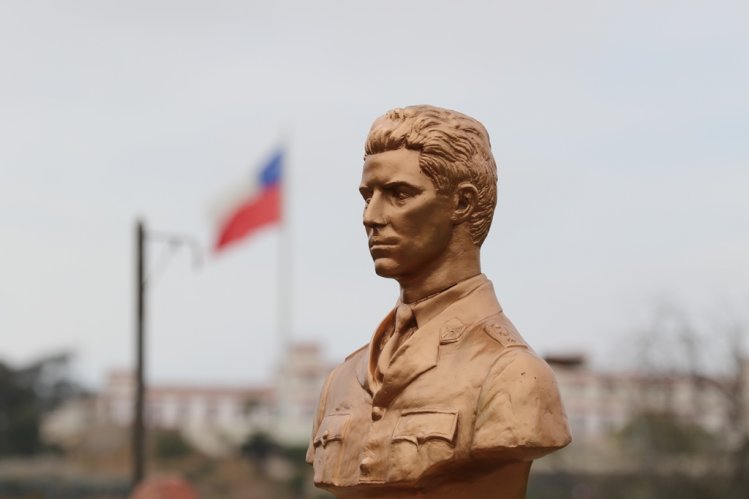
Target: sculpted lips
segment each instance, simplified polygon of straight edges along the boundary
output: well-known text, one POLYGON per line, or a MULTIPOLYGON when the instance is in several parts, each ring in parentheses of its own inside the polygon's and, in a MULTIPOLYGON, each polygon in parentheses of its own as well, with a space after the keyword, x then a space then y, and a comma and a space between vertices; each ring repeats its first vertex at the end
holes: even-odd
POLYGON ((382 251, 391 248, 397 244, 397 238, 373 237, 369 239, 369 247, 370 251, 375 257, 374 253, 382 251))

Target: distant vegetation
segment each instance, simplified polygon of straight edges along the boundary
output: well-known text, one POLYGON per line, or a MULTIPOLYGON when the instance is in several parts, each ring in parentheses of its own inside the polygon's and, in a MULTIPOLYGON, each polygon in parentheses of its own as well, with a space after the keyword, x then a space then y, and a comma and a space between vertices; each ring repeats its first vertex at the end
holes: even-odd
POLYGON ((175 430, 162 430, 157 432, 153 435, 154 445, 154 454, 157 459, 173 459, 187 456, 193 453, 193 449, 180 432, 175 430))
POLYGON ((44 414, 53 409, 66 399, 79 393, 81 388, 71 381, 68 372, 70 354, 59 354, 43 358, 26 366, 14 367, 0 360, 0 456, 29 456, 51 448, 46 447, 40 436, 40 427, 44 414))

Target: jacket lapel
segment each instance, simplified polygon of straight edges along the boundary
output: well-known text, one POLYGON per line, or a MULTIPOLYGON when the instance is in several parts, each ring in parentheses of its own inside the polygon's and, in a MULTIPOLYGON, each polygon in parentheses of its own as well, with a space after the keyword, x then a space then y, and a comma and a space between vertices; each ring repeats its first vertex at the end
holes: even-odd
POLYGON ((359 384, 368 392, 372 394, 379 389, 379 383, 374 376, 379 356, 379 346, 383 337, 389 330, 393 328, 396 307, 390 311, 377 328, 374 333, 368 348, 367 355, 362 356, 357 366, 356 373, 359 384))
POLYGON ((473 324, 502 311, 491 284, 487 279, 480 286, 454 302, 425 324, 420 326, 400 347, 394 354, 381 383, 374 378, 379 356, 379 346, 383 336, 393 328, 395 309, 391 310, 375 331, 369 346, 368 355, 362 357, 357 368, 357 378, 361 386, 373 396, 373 403, 386 404, 417 378, 438 364, 441 335, 441 326, 451 319, 456 318, 468 327, 473 324))
POLYGON ((431 320, 428 324, 418 329, 407 339, 403 343, 393 356, 390 364, 383 374, 382 386, 375 394, 375 402, 387 402, 400 392, 417 377, 436 366, 439 352, 439 329, 437 320, 431 320))

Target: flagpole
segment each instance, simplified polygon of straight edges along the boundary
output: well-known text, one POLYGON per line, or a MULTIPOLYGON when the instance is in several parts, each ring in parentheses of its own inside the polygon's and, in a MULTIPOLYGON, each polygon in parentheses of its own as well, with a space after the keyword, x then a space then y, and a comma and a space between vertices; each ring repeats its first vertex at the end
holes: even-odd
POLYGON ((292 277, 292 257, 291 253, 292 243, 291 225, 289 215, 289 199, 288 150, 285 143, 282 143, 284 162, 282 166, 281 195, 281 212, 279 246, 277 263, 278 267, 277 325, 281 354, 285 355, 288 351, 291 340, 292 293, 291 281, 292 277))
POLYGON ((279 316, 281 320, 281 339, 283 351, 287 353, 292 343, 293 291, 293 238, 290 213, 291 189, 290 191, 291 182, 289 152, 290 154, 290 137, 288 129, 282 131, 281 141, 284 157, 284 163, 282 167, 282 220, 281 253, 279 260, 282 274, 280 275, 281 293, 283 293, 283 299, 279 301, 279 316))
POLYGON ((278 362, 281 369, 278 387, 278 402, 280 425, 278 429, 281 435, 285 434, 290 412, 289 389, 283 372, 289 360, 291 338, 292 316, 292 237, 289 213, 289 179, 288 142, 284 136, 281 143, 283 158, 281 169, 281 209, 279 243, 277 263, 277 273, 277 334, 280 345, 278 362))

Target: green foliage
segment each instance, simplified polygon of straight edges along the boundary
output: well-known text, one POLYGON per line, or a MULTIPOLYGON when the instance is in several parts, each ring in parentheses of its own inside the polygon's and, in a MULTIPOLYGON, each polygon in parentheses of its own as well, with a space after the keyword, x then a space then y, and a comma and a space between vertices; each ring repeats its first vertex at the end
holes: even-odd
POLYGON ((696 454, 712 450, 717 438, 699 426, 682 421, 668 413, 659 413, 645 412, 636 416, 619 432, 619 436, 625 444, 631 445, 640 450, 645 449, 656 454, 669 455, 696 454))
POLYGON ((259 469, 264 472, 267 464, 271 458, 284 460, 289 466, 288 476, 277 483, 285 493, 284 497, 290 497, 295 499, 313 496, 317 499, 325 499, 334 497, 324 492, 311 490, 312 478, 311 474, 312 470, 305 460, 307 447, 298 445, 284 445, 276 441, 269 435, 262 432, 251 434, 241 448, 242 454, 252 460, 259 469))
POLYGON ((67 398, 80 392, 79 387, 69 380, 67 373, 70 356, 65 353, 47 357, 21 368, 15 368, 0 361, 0 456, 19 455, 29 455, 39 452, 44 447, 40 437, 39 429, 44 413, 54 408, 67 398))
POLYGON ((241 447, 242 454, 250 458, 259 462, 265 461, 271 454, 278 453, 282 447, 269 435, 263 432, 256 432, 249 436, 249 438, 245 441, 241 447))
POLYGON ((179 431, 158 431, 153 435, 154 447, 154 453, 157 458, 162 459, 170 459, 183 457, 189 455, 193 452, 192 448, 179 431))
POLYGON ((307 447, 295 445, 296 446, 283 446, 282 451, 283 456, 291 462, 297 464, 304 464, 306 467, 306 460, 307 447))
POLYGON ((632 473, 596 474, 572 473, 532 474, 530 478, 527 499, 701 499, 746 499, 747 495, 746 490, 735 487, 728 483, 725 475, 704 475, 696 476, 684 473, 672 473, 654 474, 632 473))

